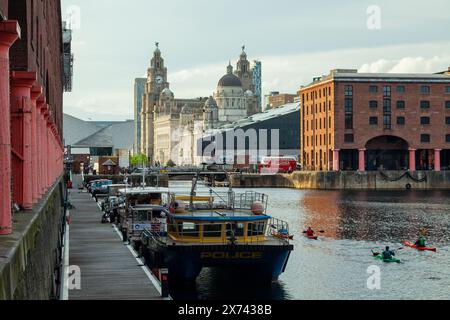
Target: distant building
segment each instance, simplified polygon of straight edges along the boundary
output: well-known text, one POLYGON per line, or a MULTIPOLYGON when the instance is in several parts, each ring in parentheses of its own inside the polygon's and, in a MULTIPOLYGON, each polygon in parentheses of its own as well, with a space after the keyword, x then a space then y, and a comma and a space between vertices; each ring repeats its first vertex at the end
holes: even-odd
POLYGON ((278 94, 273 94, 268 97, 268 104, 266 110, 269 109, 274 109, 289 103, 294 103, 297 96, 296 94, 284 94, 276 93, 278 94))
POLYGON ((186 145, 180 142, 180 137, 183 137, 182 141, 187 142, 201 134, 205 128, 216 128, 221 125, 233 122, 257 113, 261 111, 260 97, 254 93, 261 88, 261 63, 252 68, 243 46, 235 71, 230 62, 227 68, 227 73, 220 79, 213 95, 208 98, 181 99, 175 98, 175 94, 171 91, 164 60, 157 44, 147 72, 148 76, 143 97, 143 108, 141 114, 141 152, 149 157, 151 163, 157 163, 166 164, 170 159, 177 164, 186 164, 192 157, 192 145, 186 145))
POLYGON ((147 78, 136 78, 134 82, 134 112, 135 120, 134 118, 135 123, 134 144, 134 153, 137 154, 141 152, 141 117, 143 106, 143 96, 145 93, 145 87, 147 82, 147 78))
POLYGON ((76 173, 82 161, 86 168, 90 166, 99 172, 100 166, 98 163, 100 157, 117 157, 118 160, 114 160, 118 168, 125 168, 129 166, 129 157, 133 149, 134 144, 134 120, 119 122, 113 122, 106 126, 103 122, 82 121, 83 120, 64 114, 64 138, 66 146, 70 146, 71 155, 74 162, 73 167, 76 173))
POLYGON ((450 74, 445 72, 438 74, 403 74, 359 73, 355 70, 332 70, 328 76, 317 78, 309 85, 300 89, 299 93, 302 101, 302 160, 304 167, 310 170, 338 171, 343 170, 433 170, 450 169, 450 74))
POLYGON ((226 161, 227 163, 234 162, 236 157, 247 157, 252 164, 259 163, 264 156, 292 156, 298 158, 300 157, 301 130, 300 129, 300 113, 301 107, 299 103, 291 103, 278 108, 254 115, 240 120, 231 124, 225 125, 217 129, 208 131, 200 138, 196 140, 197 146, 197 163, 217 161, 218 163, 226 161), (227 150, 225 141, 228 134, 234 135, 239 134, 238 130, 246 135, 245 141, 242 141, 242 145, 233 139, 234 150, 227 150), (214 155, 217 159, 211 159, 207 153, 212 145, 215 145, 214 155), (219 143, 215 140, 221 136, 223 143, 223 149, 218 148, 219 143))
POLYGON ((261 61, 254 60, 254 64, 253 71, 253 76, 254 94, 256 97, 258 107, 258 111, 261 112, 262 110, 262 65, 261 61))

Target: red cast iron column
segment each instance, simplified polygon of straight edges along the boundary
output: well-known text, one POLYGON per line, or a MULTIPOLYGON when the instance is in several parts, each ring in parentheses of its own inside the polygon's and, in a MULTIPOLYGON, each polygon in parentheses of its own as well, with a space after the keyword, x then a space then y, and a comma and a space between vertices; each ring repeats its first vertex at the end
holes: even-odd
POLYGON ((46 187, 46 191, 49 189, 50 185, 49 171, 50 163, 49 165, 50 157, 49 150, 50 152, 49 143, 49 110, 48 105, 47 103, 47 108, 44 113, 44 120, 45 118, 44 127, 44 146, 45 156, 44 167, 45 179, 44 177, 46 187))
POLYGON ((14 200, 25 209, 32 209, 33 204, 32 191, 32 162, 31 139, 32 141, 31 114, 32 109, 31 102, 31 89, 35 82, 37 77, 36 72, 14 71, 11 74, 11 113, 12 117, 11 122, 11 142, 13 157, 13 180, 14 200))
POLYGON ((20 35, 20 30, 17 21, 2 21, 0 24, 0 235, 12 234, 11 199, 11 143, 10 120, 10 98, 9 94, 10 90, 9 77, 9 50, 13 43, 17 40, 20 35))
POLYGON ((38 183, 39 191, 41 198, 45 193, 44 170, 43 166, 45 153, 44 146, 43 134, 44 122, 44 110, 47 106, 45 96, 41 96, 37 101, 37 107, 38 112, 37 116, 38 136, 38 146, 37 150, 38 156, 38 183))
POLYGON ((39 177, 38 176, 38 127, 37 129, 38 114, 37 99, 42 95, 43 91, 41 86, 33 86, 31 91, 32 113, 32 121, 31 125, 32 137, 31 145, 32 159, 32 186, 33 202, 34 204, 38 202, 40 198, 40 194, 38 182, 39 177))

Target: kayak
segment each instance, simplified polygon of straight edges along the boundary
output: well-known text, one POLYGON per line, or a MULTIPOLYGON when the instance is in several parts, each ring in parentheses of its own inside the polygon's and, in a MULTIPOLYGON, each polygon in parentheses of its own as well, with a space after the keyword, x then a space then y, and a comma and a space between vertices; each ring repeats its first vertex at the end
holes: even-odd
POLYGON ((306 238, 313 240, 318 240, 318 236, 311 236, 305 235, 306 238))
POLYGON ((404 245, 411 248, 421 251, 428 251, 437 252, 437 249, 435 248, 423 247, 419 247, 412 243, 407 241, 404 241, 403 244, 404 245))
POLYGON ((383 261, 383 262, 390 263, 401 263, 401 260, 393 257, 390 259, 383 259, 382 255, 381 254, 376 256, 375 257, 375 258, 383 261))

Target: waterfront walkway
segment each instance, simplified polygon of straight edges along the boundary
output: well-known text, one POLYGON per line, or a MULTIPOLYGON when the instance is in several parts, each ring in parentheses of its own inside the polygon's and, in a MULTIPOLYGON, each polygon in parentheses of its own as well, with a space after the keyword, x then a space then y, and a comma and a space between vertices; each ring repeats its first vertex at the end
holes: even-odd
POLYGON ((162 299, 159 292, 153 284, 149 277, 127 246, 123 244, 115 229, 109 224, 101 224, 102 213, 94 200, 86 192, 80 193, 74 188, 70 196, 70 200, 74 208, 70 211, 71 219, 69 242, 69 266, 79 266, 81 273, 81 290, 69 290, 69 300, 158 300, 162 299))

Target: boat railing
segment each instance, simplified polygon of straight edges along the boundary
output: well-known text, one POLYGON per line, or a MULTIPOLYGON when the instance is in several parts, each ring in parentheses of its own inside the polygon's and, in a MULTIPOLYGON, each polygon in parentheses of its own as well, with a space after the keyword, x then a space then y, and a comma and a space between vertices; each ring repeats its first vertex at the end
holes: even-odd
POLYGON ((251 210, 253 205, 257 202, 261 203, 263 207, 264 212, 263 213, 265 214, 267 210, 268 199, 268 195, 262 193, 251 191, 247 191, 247 192, 235 195, 235 208, 242 210, 251 210))
POLYGON ((266 236, 268 237, 272 237, 285 240, 289 243, 291 233, 290 232, 289 226, 288 222, 276 218, 272 218, 269 220, 269 224, 267 230, 266 236))

